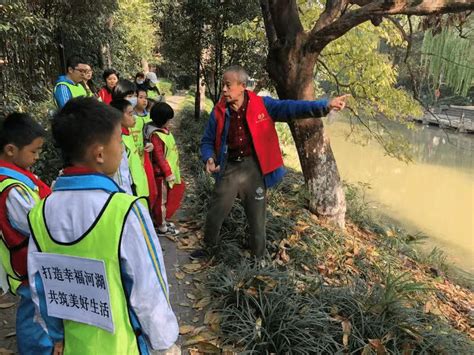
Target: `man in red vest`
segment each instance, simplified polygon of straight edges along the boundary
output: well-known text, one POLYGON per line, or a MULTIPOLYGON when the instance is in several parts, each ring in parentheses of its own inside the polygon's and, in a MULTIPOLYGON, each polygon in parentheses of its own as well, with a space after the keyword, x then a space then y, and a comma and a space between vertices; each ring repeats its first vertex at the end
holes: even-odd
MULTIPOLYGON (((246 89, 248 74, 240 66, 232 66, 224 71, 222 97, 213 109, 201 142, 201 154, 207 172, 215 175, 216 183, 206 221, 204 239, 211 252, 220 243, 220 230, 223 222, 230 211, 236 197, 241 199, 248 221, 250 233, 249 241, 252 254, 261 258, 265 252, 265 239, 266 190, 281 181, 285 173, 281 151, 275 126, 276 121, 288 121, 292 119, 326 116, 330 110, 343 110, 346 96, 337 97, 331 100, 306 101, 298 100, 279 100, 268 97, 261 97, 246 89)), ((206 257, 208 253, 200 249, 191 254, 192 258, 206 257)))

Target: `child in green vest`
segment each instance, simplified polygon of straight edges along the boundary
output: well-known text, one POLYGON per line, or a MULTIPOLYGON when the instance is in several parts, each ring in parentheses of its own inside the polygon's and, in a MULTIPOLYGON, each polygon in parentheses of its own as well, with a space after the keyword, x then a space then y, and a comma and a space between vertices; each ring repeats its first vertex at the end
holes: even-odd
MULTIPOLYGON (((48 329, 56 335, 52 338, 39 323, 34 321, 35 307, 31 297, 27 275, 27 248, 30 235, 27 216, 29 212, 40 200, 50 194, 50 188, 29 170, 39 158, 44 141, 45 130, 27 114, 13 113, 6 118, 0 125, 0 267, 6 271, 8 285, 0 285, 21 298, 17 309, 16 327, 17 345, 20 354, 31 354, 48 355, 52 353, 55 342, 62 342, 61 327, 55 327, 60 330, 48 329)), ((48 324, 54 327, 55 322, 48 324)))
POLYGON ((144 138, 144 131, 145 125, 151 121, 149 112, 147 109, 148 102, 146 89, 139 86, 136 91, 137 98, 137 102, 134 108, 135 125, 130 130, 130 132, 133 137, 143 164, 147 178, 149 194, 149 201, 154 201, 156 198, 156 184, 154 178, 153 169, 149 153, 153 150, 153 144, 144 138))
POLYGON ((143 162, 144 153, 152 151, 153 147, 151 143, 145 141, 143 132, 145 125, 151 121, 149 113, 147 110, 147 93, 145 89, 138 88, 136 92, 137 96, 137 102, 134 108, 135 124, 130 130, 143 162))
POLYGON ((122 156, 122 128, 123 114, 112 107, 91 98, 72 99, 55 116, 52 122, 52 134, 57 146, 68 164, 56 181, 51 195, 36 206, 29 214, 31 237, 28 247, 28 277, 39 281, 30 284, 34 302, 48 309, 48 313, 60 310, 56 315, 60 319, 64 329, 64 355, 121 354, 134 355, 155 353, 172 347, 178 336, 179 331, 176 317, 170 305, 169 292, 161 247, 147 209, 139 202, 143 199, 121 192, 119 187, 111 178, 119 167, 122 156))
POLYGON ((163 102, 159 102, 153 106, 150 113, 151 123, 147 124, 145 131, 145 137, 150 140, 153 145, 153 151, 151 152, 152 162, 157 192, 157 197, 155 201, 151 201, 152 209, 155 222, 158 226, 158 235, 178 235, 179 231, 174 224, 168 221, 174 214, 180 206, 181 201, 184 194, 185 184, 181 177, 179 163, 179 154, 173 134, 169 131, 169 122, 174 116, 174 112, 171 106, 163 102))
POLYGON ((114 179, 125 192, 136 196, 148 198, 149 193, 148 184, 148 180, 146 174, 139 152, 132 135, 130 129, 135 126, 135 117, 133 114, 133 108, 131 103, 125 99, 115 99, 109 104, 118 110, 122 113, 122 119, 121 123, 122 131, 122 137, 124 149, 122 161, 114 179))

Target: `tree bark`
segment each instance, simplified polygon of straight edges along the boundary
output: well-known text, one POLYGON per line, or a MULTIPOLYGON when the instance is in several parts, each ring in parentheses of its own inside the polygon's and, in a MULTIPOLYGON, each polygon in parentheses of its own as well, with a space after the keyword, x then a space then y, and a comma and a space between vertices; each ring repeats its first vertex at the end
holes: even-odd
MULTIPOLYGON (((330 144, 329 138, 325 132, 322 118, 309 118, 305 119, 292 120, 289 124, 295 143, 309 195, 309 210, 341 228, 345 226, 346 203, 341 181, 336 162, 330 144)), ((307 53, 304 49, 306 34, 301 33, 296 36, 295 42, 290 46, 276 48, 270 52, 267 61, 267 67, 270 77, 274 80, 279 98, 284 99, 314 100, 314 67, 318 57, 318 53, 307 53)))

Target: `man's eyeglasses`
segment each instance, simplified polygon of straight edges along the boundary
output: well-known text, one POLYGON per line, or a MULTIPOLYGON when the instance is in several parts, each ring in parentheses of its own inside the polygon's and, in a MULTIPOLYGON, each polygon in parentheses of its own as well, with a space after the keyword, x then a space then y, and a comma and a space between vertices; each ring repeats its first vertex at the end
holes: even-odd
POLYGON ((76 70, 83 74, 86 74, 91 73, 94 71, 91 69, 84 69, 74 68, 74 70, 76 70))

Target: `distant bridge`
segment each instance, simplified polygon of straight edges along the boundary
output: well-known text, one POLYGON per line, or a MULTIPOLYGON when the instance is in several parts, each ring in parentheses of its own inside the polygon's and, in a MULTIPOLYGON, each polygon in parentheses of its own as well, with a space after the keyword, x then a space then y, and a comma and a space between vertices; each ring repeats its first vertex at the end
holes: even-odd
POLYGON ((447 128, 454 129, 462 133, 474 133, 474 106, 460 106, 450 105, 431 110, 434 114, 434 115, 429 112, 425 112, 424 116, 415 118, 413 120, 420 123, 438 126, 441 128, 447 128))

